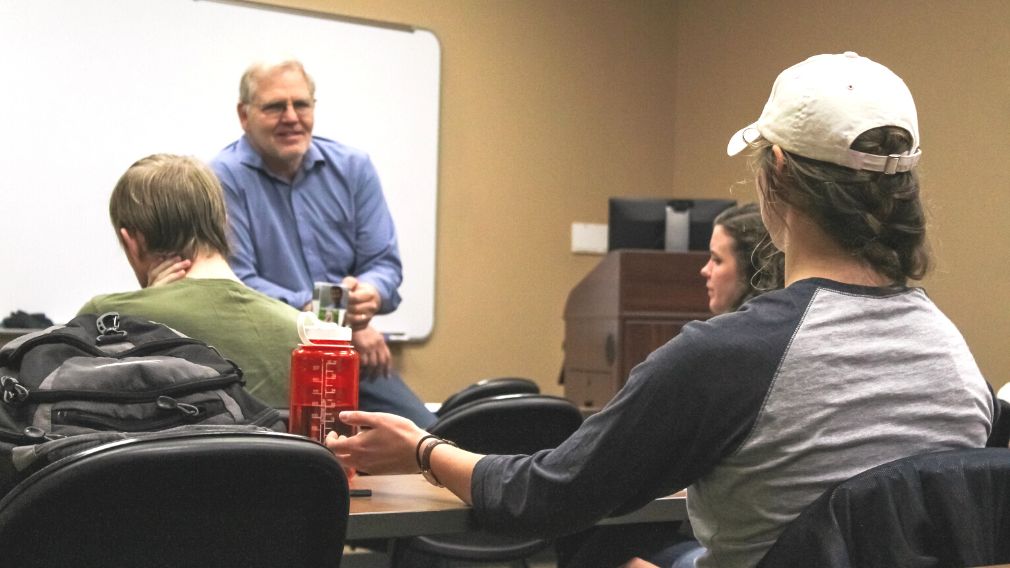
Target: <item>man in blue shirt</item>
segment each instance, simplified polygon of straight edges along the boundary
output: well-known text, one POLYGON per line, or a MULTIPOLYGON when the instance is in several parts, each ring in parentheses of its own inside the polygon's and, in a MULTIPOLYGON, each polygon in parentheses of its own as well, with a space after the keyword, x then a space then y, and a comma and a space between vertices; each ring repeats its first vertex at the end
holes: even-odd
POLYGON ((353 342, 361 355, 363 376, 387 375, 387 380, 364 380, 361 386, 361 407, 404 415, 419 425, 432 423, 434 417, 395 374, 389 373, 391 355, 382 335, 369 325, 373 315, 394 311, 401 300, 396 290, 403 280, 395 230, 377 174, 367 154, 332 140, 312 136, 314 117, 314 83, 299 61, 286 61, 274 65, 254 64, 242 75, 237 111, 245 135, 222 150, 210 164, 224 187, 234 250, 228 260, 237 276, 249 286, 300 309, 310 309, 314 282, 342 282, 349 290, 346 321, 353 328, 353 342))

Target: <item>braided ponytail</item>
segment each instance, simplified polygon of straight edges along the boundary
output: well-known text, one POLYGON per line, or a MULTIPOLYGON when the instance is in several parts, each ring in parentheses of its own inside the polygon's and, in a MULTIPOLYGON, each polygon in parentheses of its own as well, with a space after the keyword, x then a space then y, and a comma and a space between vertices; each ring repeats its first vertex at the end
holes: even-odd
MULTIPOLYGON (((914 170, 890 175, 876 172, 858 170, 806 158, 785 152, 785 167, 778 171, 770 143, 764 142, 757 148, 757 165, 763 172, 773 199, 779 199, 803 212, 816 222, 841 246, 899 285, 905 285, 908 279, 920 280, 929 269, 930 259, 925 237, 925 215, 919 195, 918 175, 914 170)), ((852 143, 852 149, 876 155, 900 154, 909 150, 913 141, 905 130, 897 127, 881 127, 864 132, 852 143)))

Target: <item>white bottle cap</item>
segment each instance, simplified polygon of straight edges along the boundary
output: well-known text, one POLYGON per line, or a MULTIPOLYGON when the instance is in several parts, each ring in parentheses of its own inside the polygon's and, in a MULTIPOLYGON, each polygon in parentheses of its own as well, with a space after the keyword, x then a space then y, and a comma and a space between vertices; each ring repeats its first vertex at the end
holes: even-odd
POLYGON ((297 321, 297 327, 299 336, 302 343, 308 345, 312 344, 316 341, 350 341, 352 337, 352 332, 350 328, 345 326, 341 326, 333 322, 327 322, 321 321, 313 312, 300 312, 297 321))

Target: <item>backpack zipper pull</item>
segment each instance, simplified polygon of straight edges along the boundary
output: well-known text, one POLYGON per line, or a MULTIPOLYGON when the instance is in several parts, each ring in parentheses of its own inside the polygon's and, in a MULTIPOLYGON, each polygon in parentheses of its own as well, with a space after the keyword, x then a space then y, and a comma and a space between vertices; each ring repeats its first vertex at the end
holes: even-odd
POLYGON ((29 396, 29 391, 25 386, 21 385, 16 378, 8 376, 0 377, 0 391, 2 391, 2 399, 5 404, 17 405, 24 401, 29 396))
POLYGON ((123 342, 127 339, 127 331, 119 329, 120 319, 120 314, 117 312, 107 312, 100 315, 96 321, 96 326, 100 335, 96 338, 96 345, 106 345, 123 342))
POLYGON ((162 395, 158 397, 156 401, 158 408, 165 410, 177 410, 191 417, 197 417, 200 413, 200 408, 191 404, 181 402, 171 397, 162 395))
POLYGON ((67 436, 60 434, 56 434, 44 431, 43 429, 33 426, 27 426, 22 432, 23 435, 30 440, 33 445, 47 441, 51 441, 65 438, 67 436))

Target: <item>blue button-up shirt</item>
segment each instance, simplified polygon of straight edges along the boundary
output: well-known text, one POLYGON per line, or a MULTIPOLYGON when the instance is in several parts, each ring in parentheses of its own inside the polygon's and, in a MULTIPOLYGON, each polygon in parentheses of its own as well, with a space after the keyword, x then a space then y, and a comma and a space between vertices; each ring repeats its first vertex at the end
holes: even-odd
POLYGON ((401 302, 397 290, 403 279, 394 225, 375 169, 366 153, 325 138, 315 136, 292 183, 271 173, 244 136, 222 150, 210 164, 223 185, 228 211, 233 250, 229 261, 237 276, 250 287, 300 309, 312 299, 314 281, 337 282, 350 275, 375 286, 382 297, 380 313, 392 312, 401 302))

